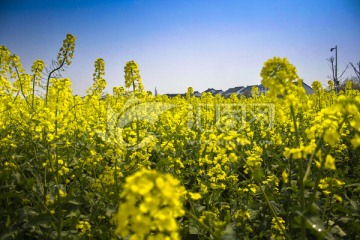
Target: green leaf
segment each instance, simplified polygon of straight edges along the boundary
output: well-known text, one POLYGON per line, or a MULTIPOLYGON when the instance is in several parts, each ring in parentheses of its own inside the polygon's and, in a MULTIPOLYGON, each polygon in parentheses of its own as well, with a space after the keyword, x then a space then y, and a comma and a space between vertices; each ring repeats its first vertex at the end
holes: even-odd
MULTIPOLYGON (((343 238, 348 235, 342 230, 340 226, 336 225, 331 228, 331 232, 332 234, 340 236, 342 238, 343 238)), ((330 220, 329 223, 329 225, 333 225, 334 223, 334 222, 330 220)))
POLYGON ((357 212, 359 211, 359 207, 356 201, 353 200, 346 195, 345 196, 349 202, 350 204, 350 208, 353 212, 357 212))
POLYGON ((114 206, 110 206, 108 205, 106 209, 106 216, 111 217, 112 217, 116 210, 116 207, 114 206))
POLYGON ((81 201, 77 199, 78 200, 68 200, 66 203, 74 205, 81 205, 85 203, 81 201))
POLYGON ((360 183, 355 183, 347 185, 346 184, 345 188, 350 187, 360 187, 360 183))
POLYGON ((16 197, 21 197, 23 193, 21 192, 4 192, 6 193, 1 193, 0 198, 0 199, 4 199, 16 197))
POLYGON ((0 240, 4 240, 13 239, 19 234, 19 229, 16 229, 9 232, 5 232, 7 233, 2 234, 2 236, 0 236, 0 240))
POLYGON ((223 232, 221 237, 222 237, 223 240, 236 240, 236 236, 234 231, 232 227, 231 228, 231 224, 228 224, 226 227, 225 231, 223 232))
POLYGON ((10 216, 9 215, 7 217, 6 224, 5 225, 7 229, 11 224, 10 216))
POLYGON ((67 213, 66 218, 70 218, 73 217, 78 218, 80 215, 80 211, 81 210, 77 209, 73 211, 71 211, 68 215, 67 213))
POLYGON ((34 226, 36 226, 42 224, 48 225, 54 220, 53 216, 49 213, 45 213, 47 214, 41 214, 37 216, 33 217, 29 219, 29 222, 25 223, 24 226, 26 228, 30 228, 34 226))
POLYGON ((194 235, 200 234, 199 233, 198 228, 194 226, 189 226, 189 234, 194 235))

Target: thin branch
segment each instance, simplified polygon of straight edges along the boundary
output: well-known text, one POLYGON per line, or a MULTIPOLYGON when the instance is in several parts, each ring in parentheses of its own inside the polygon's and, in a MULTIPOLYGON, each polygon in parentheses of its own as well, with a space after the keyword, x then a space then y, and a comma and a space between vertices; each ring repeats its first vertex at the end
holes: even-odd
POLYGON ((356 78, 357 76, 359 83, 360 81, 360 60, 357 64, 357 66, 356 66, 351 62, 349 63, 353 69, 356 75, 356 78), (357 68, 358 66, 359 70, 357 68))
POLYGON ((343 74, 345 73, 348 68, 348 64, 345 69, 343 71, 338 78, 338 80, 342 78, 343 74))
POLYGON ((335 78, 335 72, 334 61, 334 57, 330 57, 330 58, 326 60, 330 62, 330 66, 329 66, 332 71, 332 78, 331 76, 327 76, 329 79, 334 80, 335 78))

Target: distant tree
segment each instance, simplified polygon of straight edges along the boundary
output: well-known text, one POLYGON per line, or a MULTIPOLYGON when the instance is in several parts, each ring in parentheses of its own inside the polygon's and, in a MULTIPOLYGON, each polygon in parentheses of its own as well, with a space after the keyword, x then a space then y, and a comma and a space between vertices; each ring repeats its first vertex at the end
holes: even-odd
POLYGON ((344 74, 348 68, 348 64, 345 68, 340 75, 336 76, 337 74, 336 66, 334 57, 330 57, 330 58, 326 60, 331 64, 329 66, 332 72, 332 75, 326 76, 331 80, 332 80, 334 87, 335 91, 338 92, 339 90, 341 80, 344 74))
POLYGON ((360 81, 360 61, 356 63, 356 67, 352 62, 349 63, 353 69, 358 80, 359 83, 360 81))
POLYGON ((353 76, 353 77, 345 79, 345 80, 340 83, 339 90, 343 90, 351 88, 351 89, 355 89, 360 90, 360 79, 357 77, 353 76))

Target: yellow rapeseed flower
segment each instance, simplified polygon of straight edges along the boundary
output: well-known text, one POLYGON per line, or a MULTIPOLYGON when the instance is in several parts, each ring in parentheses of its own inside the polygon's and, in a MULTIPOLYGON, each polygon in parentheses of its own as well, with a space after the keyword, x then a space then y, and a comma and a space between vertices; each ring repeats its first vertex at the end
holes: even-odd
POLYGON ((179 228, 177 223, 176 218, 184 215, 184 211, 182 207, 182 199, 186 192, 185 188, 181 186, 178 180, 168 174, 163 175, 153 170, 143 169, 126 178, 126 182, 124 186, 124 191, 120 194, 124 201, 120 203, 118 211, 114 218, 116 223, 116 233, 123 237, 129 236, 135 239, 143 239, 151 236, 156 233, 162 233, 163 236, 172 237, 172 239, 179 239, 177 233, 179 228))

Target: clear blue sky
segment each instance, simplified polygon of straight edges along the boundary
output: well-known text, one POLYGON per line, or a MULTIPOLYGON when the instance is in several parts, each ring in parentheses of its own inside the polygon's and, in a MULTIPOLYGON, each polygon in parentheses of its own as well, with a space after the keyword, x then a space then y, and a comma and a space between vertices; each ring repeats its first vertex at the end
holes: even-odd
MULTIPOLYGON (((190 85, 196 90, 203 91, 208 88, 225 89, 236 86, 258 84, 262 81, 259 75, 263 64, 266 60, 275 56, 286 57, 297 67, 299 76, 308 84, 317 79, 326 84, 330 69, 326 59, 332 56, 331 48, 338 44, 338 69, 342 69, 350 62, 360 62, 360 0, 230 0, 182 0, 178 1, 166 0, 128 0, 124 1, 78 0, 21 0, 0 0, 0 44, 8 47, 12 53, 19 55, 27 72, 35 59, 42 59, 48 64, 54 59, 67 33, 73 33, 77 37, 74 61, 63 75, 72 79, 74 93, 83 95, 92 82, 93 65, 96 58, 104 58, 106 66, 107 91, 111 92, 113 86, 124 86, 123 71, 124 64, 130 60, 135 60, 139 65, 145 89, 153 91, 156 86, 159 93, 176 93, 185 92, 190 85)), ((345 75, 349 76, 354 75, 350 68, 345 75)))

